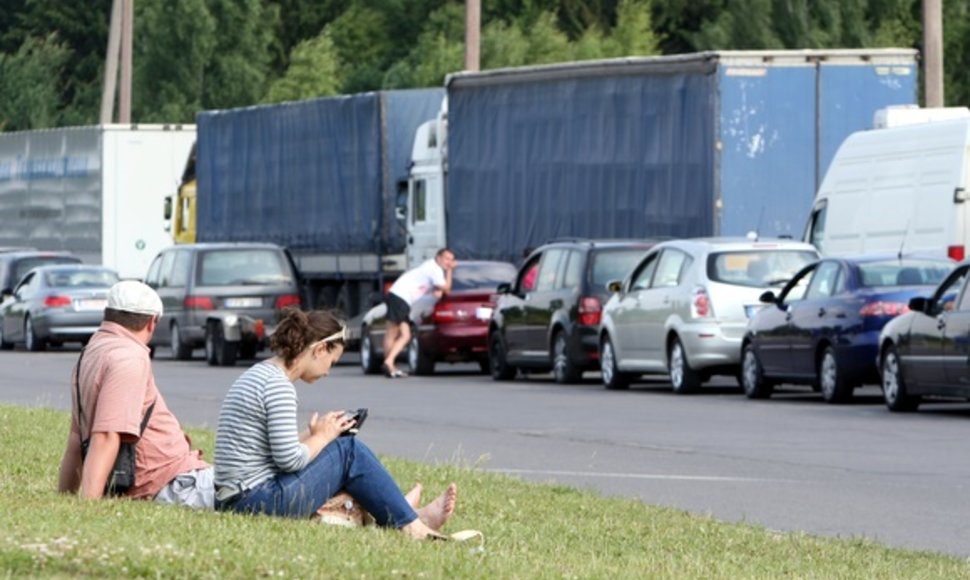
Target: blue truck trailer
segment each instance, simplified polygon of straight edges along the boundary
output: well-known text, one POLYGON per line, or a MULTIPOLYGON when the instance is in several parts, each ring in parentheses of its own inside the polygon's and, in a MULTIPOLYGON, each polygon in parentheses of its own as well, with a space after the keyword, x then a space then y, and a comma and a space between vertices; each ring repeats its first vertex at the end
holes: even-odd
POLYGON ((396 209, 406 194, 411 149, 416 128, 439 111, 444 90, 430 89, 376 92, 304 101, 198 113, 197 170, 196 238, 199 242, 251 241, 276 243, 289 249, 303 278, 305 306, 336 306, 352 316, 368 305, 371 293, 381 288, 385 278, 393 278, 405 268, 405 233, 396 217, 396 209))
POLYGON ((709 52, 674 56, 616 59, 455 74, 446 80, 447 108, 419 129, 414 148, 410 190, 408 259, 413 262, 426 258, 442 245, 453 247, 460 258, 519 260, 524 249, 561 237, 626 237, 744 235, 756 229, 761 236, 801 236, 818 185, 839 144, 852 132, 871 127, 876 110, 917 102, 917 52, 909 49, 868 50, 830 50, 709 52))

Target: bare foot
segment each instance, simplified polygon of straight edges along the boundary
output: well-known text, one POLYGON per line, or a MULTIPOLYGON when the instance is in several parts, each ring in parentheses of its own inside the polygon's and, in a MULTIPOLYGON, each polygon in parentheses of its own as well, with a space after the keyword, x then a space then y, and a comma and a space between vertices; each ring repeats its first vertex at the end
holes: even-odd
POLYGON ((455 483, 451 483, 445 491, 434 500, 423 507, 417 510, 420 520, 426 524, 429 528, 435 531, 440 530, 453 514, 456 506, 457 498, 457 487, 455 483))
POLYGON ((412 539, 419 540, 429 539, 431 537, 441 537, 441 535, 436 531, 430 528, 419 518, 400 528, 401 532, 405 534, 412 539))
POLYGON ((407 501, 412 508, 418 509, 420 502, 423 487, 421 483, 416 483, 414 487, 408 492, 404 496, 407 501))

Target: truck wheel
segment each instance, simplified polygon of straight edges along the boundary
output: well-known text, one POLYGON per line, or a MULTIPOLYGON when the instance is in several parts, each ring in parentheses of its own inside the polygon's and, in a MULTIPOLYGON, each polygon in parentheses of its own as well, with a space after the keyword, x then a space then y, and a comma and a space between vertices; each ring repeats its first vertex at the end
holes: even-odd
POLYGON ((364 326, 361 331, 360 360, 362 370, 364 374, 369 375, 378 374, 381 370, 381 361, 375 351, 372 339, 368 327, 364 326))
POLYGON ((28 351, 37 352, 45 350, 47 345, 45 340, 37 336, 36 333, 33 322, 30 316, 27 316, 25 320, 24 334, 25 346, 28 351))
POLYGON ((851 399, 853 392, 852 386, 847 384, 839 369, 834 349, 828 345, 823 353, 817 368, 817 380, 824 400, 828 403, 844 403, 851 399))
POLYGON ((192 356, 192 349, 191 345, 187 344, 183 341, 179 327, 177 323, 173 322, 171 329, 171 352, 173 357, 177 360, 190 360, 192 356))
POLYGON ((4 338, 3 329, 3 322, 0 318, 0 350, 12 350, 14 347, 14 343, 6 341, 4 338))
POLYGON ((553 373, 555 381, 560 384, 569 384, 579 382, 582 377, 582 370, 577 368, 575 364, 570 360, 568 355, 567 336, 564 331, 558 331, 554 338, 552 351, 553 365, 553 373))
POLYGON ((750 399, 762 399, 769 398, 772 394, 774 385, 765 379, 763 369, 754 348, 750 343, 744 346, 742 357, 742 371, 741 369, 742 388, 746 396, 750 399))
POLYGON ((207 325, 205 339, 206 360, 210 366, 231 366, 235 365, 239 344, 225 340, 224 330, 221 324, 217 322, 212 322, 207 325))
POLYGON ((674 338, 668 356, 668 361, 669 377, 673 388, 673 392, 677 394, 686 394, 696 392, 702 383, 700 375, 690 367, 684 348, 679 338, 674 338))
POLYGON ((600 359, 602 380, 605 388, 609 390, 615 390, 628 389, 630 382, 631 376, 618 370, 615 349, 609 336, 606 336, 602 342, 600 359))
POLYGON ((922 397, 908 394, 904 379, 901 372, 898 354, 894 346, 889 346, 882 358, 880 366, 881 384, 885 402, 890 411, 897 412, 912 412, 917 410, 922 397))
POLYGON ((507 381, 512 380, 515 376, 517 371, 516 367, 509 365, 506 356, 506 349, 503 338, 496 330, 489 334, 489 358, 492 378, 496 381, 507 381))
POLYGON ((435 365, 435 360, 428 355, 422 348, 416 331, 412 329, 412 335, 408 351, 408 362, 412 373, 416 375, 428 375, 433 374, 435 365))

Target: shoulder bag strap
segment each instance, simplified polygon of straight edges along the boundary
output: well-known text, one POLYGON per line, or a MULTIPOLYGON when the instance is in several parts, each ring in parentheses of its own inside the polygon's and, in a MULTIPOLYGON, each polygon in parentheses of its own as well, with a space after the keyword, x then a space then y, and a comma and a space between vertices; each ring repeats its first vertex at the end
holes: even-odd
POLYGON ((84 353, 85 347, 82 347, 75 369, 73 380, 76 393, 76 403, 78 415, 78 427, 82 435, 81 440, 84 441, 83 432, 83 413, 81 405, 81 397, 79 387, 80 364, 84 353))

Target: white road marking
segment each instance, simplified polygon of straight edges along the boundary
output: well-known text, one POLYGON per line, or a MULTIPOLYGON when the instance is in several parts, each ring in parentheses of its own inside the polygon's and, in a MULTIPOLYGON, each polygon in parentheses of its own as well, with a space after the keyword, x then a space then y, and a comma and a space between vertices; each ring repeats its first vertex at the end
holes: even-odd
POLYGON ((762 483, 791 482, 791 480, 721 476, 702 476, 667 474, 621 473, 609 472, 593 472, 553 470, 508 469, 496 468, 485 470, 488 471, 516 475, 543 475, 573 477, 583 477, 652 480, 706 481, 711 482, 737 482, 762 483))

